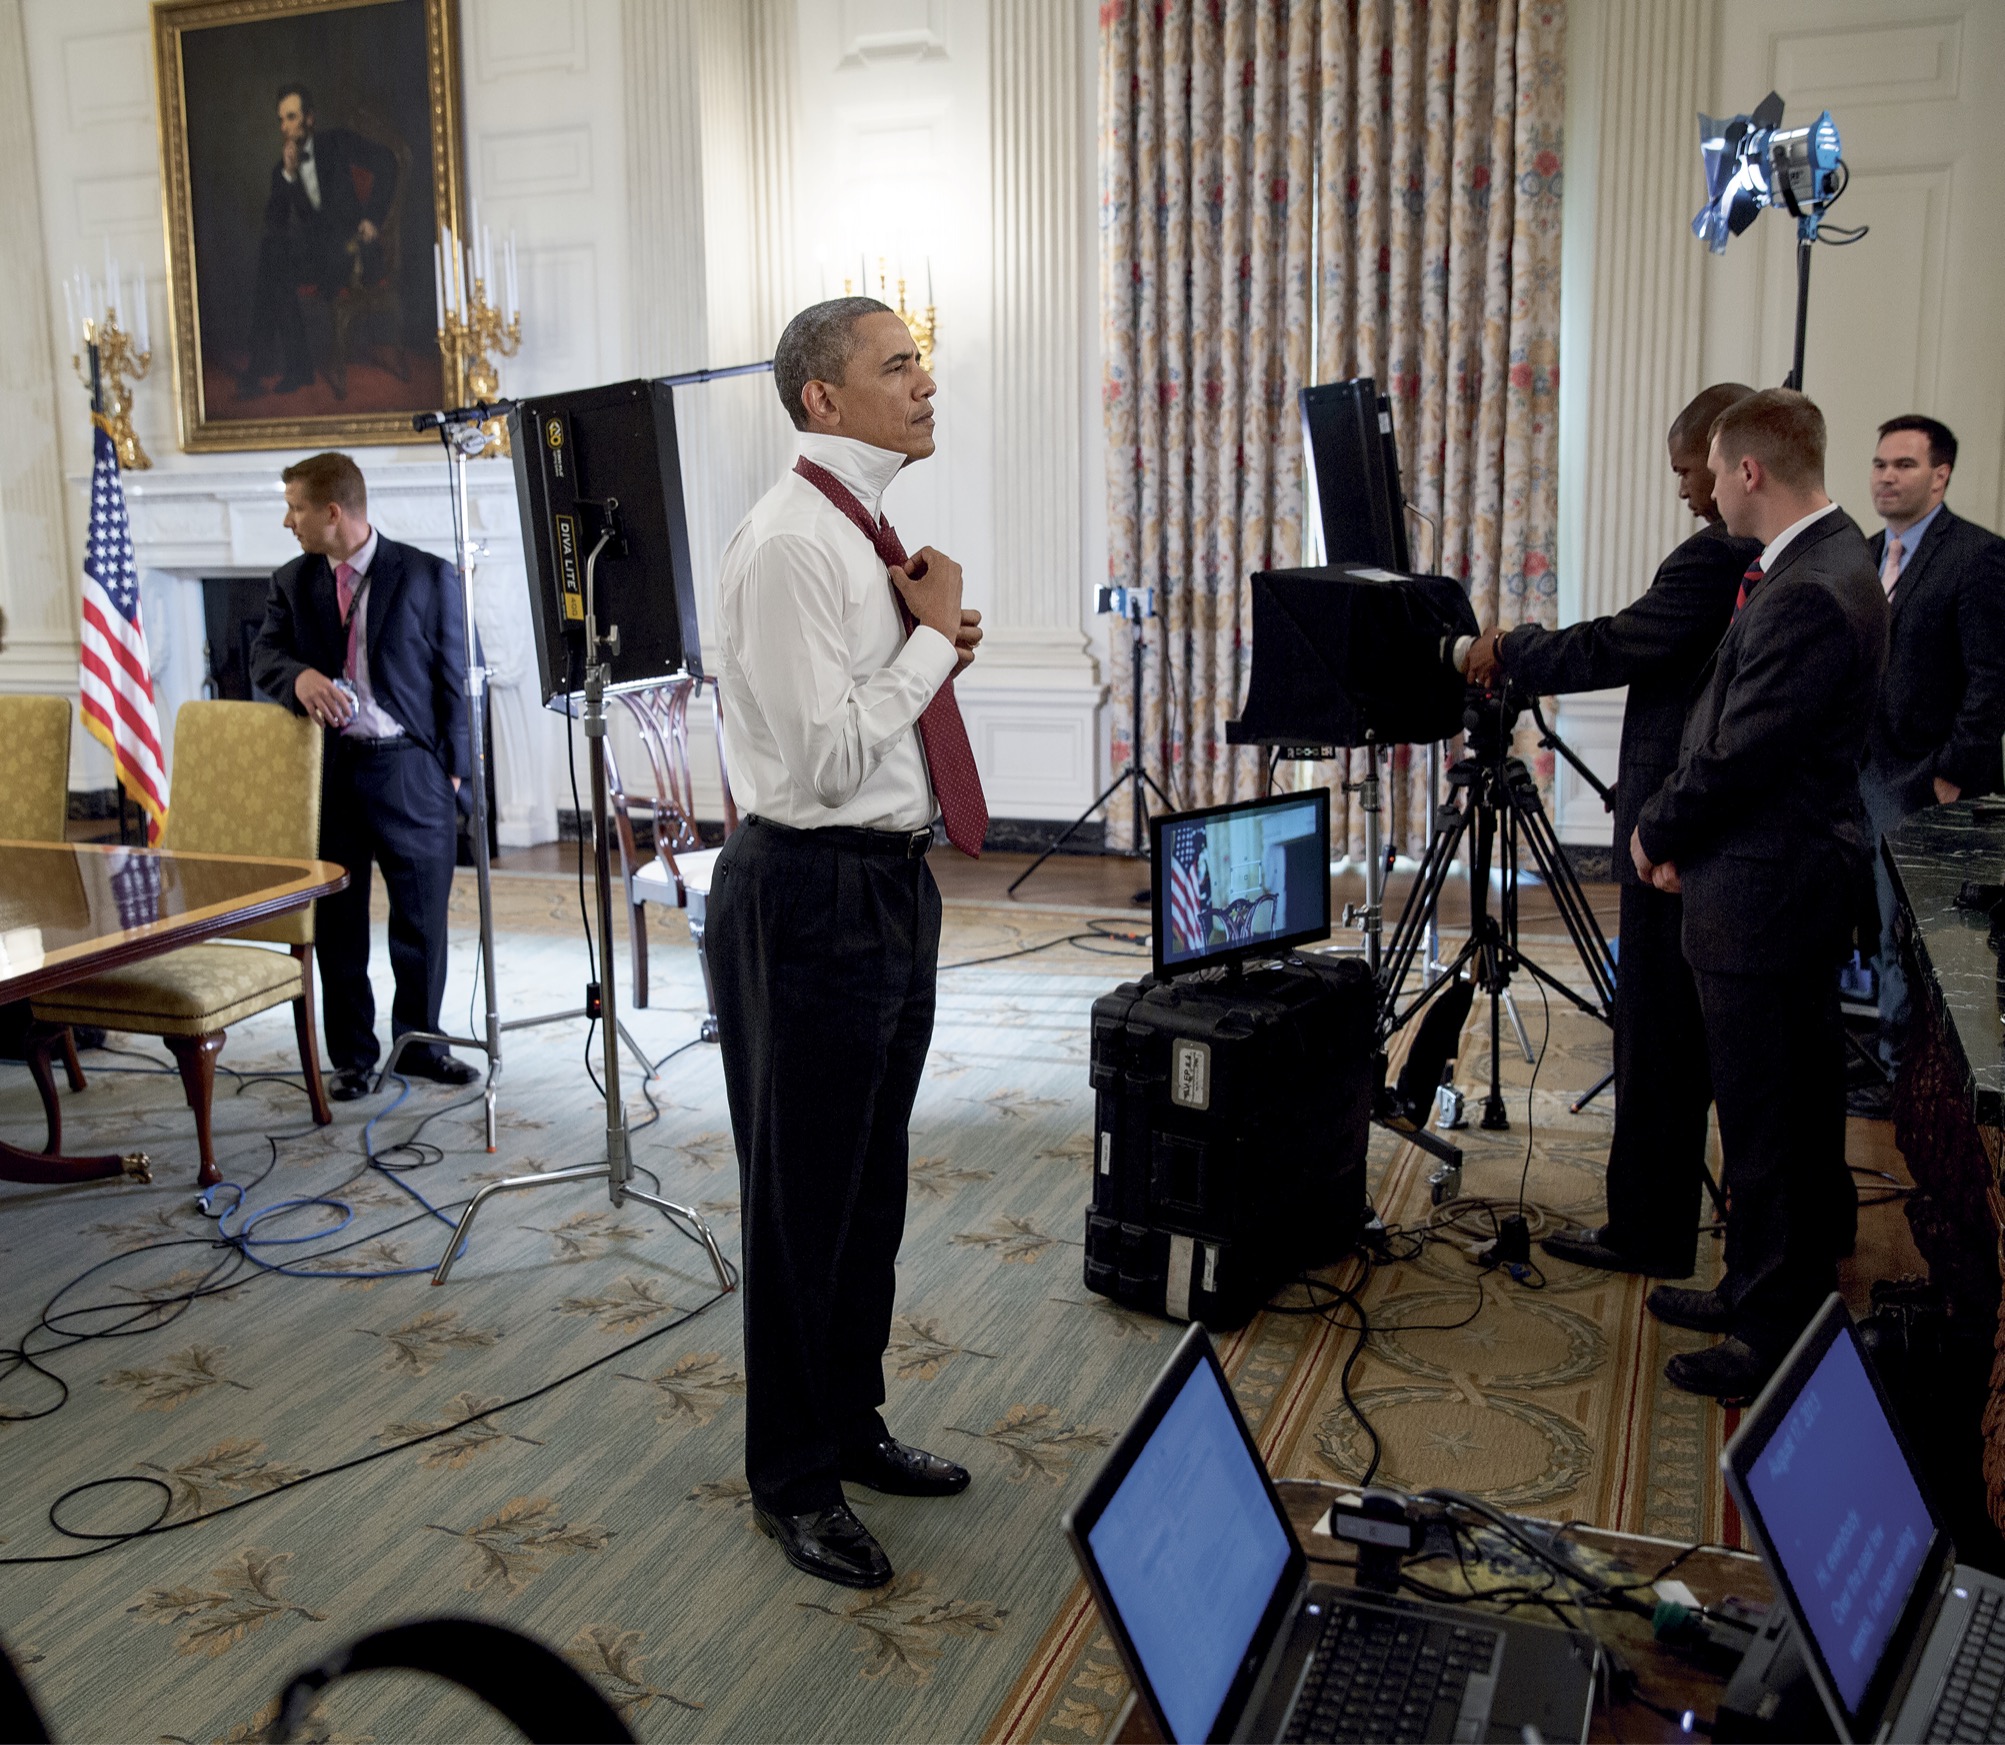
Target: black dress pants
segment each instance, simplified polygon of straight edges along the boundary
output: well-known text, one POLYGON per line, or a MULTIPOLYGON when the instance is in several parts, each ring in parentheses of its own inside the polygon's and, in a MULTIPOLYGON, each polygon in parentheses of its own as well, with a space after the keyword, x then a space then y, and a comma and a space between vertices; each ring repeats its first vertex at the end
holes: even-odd
POLYGON ((714 983, 723 1069, 740 1169, 746 1376, 746 1477, 755 1500, 775 1513, 803 1513, 840 1502, 840 1455, 884 1436, 882 1356, 888 1342, 907 1191, 908 1126, 932 1033, 941 905, 924 858, 906 858, 895 836, 852 830, 794 831, 754 818, 732 837, 719 858, 708 900, 706 946, 714 983))
POLYGON ((1780 1356, 1836 1284, 1836 1257, 1850 1248, 1856 1229, 1857 1200, 1846 1160, 1844 1041, 1836 978, 1830 958, 1820 957, 1800 969, 1746 974, 1696 972, 1721 1133, 1724 1186, 1729 1205, 1724 1275, 1720 1287, 1734 1313, 1733 1333, 1766 1355, 1780 1356))
POLYGON ((1615 1117, 1605 1181, 1610 1243, 1682 1276, 1694 1270, 1712 1089, 1698 992, 1681 944, 1683 904, 1679 896, 1626 882, 1620 886, 1620 949, 1614 1021, 1615 1117))
MULTIPOLYGON (((394 980, 393 1035, 438 1029, 447 968, 447 912, 457 851, 457 805, 451 782, 434 754, 409 739, 367 742, 336 736, 324 775, 320 855, 347 868, 351 881, 343 891, 320 902, 316 927, 316 960, 323 992, 324 1036, 328 1059, 335 1069, 370 1069, 379 1057, 374 993, 368 976, 371 864, 380 865, 389 901, 388 940, 394 980)), ((406 1051, 406 1059, 443 1052, 429 1047, 406 1051)))

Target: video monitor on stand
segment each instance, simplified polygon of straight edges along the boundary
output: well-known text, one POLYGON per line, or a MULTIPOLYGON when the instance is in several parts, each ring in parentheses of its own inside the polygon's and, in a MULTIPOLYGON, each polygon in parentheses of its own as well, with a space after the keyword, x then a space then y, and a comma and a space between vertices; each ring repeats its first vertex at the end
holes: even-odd
POLYGON ((1281 957, 1297 945, 1329 938, 1331 931, 1329 790, 1320 789, 1151 818, 1154 972, 1158 980, 1222 967, 1236 972, 1248 959, 1281 957))

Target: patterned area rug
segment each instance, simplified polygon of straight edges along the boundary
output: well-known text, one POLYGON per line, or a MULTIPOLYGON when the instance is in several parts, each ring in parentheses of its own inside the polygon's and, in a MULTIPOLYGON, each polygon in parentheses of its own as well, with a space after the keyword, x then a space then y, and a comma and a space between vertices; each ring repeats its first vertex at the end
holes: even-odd
MULTIPOLYGON (((1091 1297, 1078 1279, 1090 1137, 1085 1018, 1092 998, 1140 966, 1129 945, 1092 932, 1082 911, 952 905, 943 952, 945 972, 937 1035, 916 1118, 888 1412, 900 1433, 966 1460, 976 1485, 944 1504, 858 1496, 900 1574, 887 1590, 853 1595, 795 1575, 752 1530, 739 1464, 742 1349, 735 1301, 716 1302, 699 1252, 636 1207, 615 1213, 593 1186, 553 1187, 492 1202, 447 1288, 420 1272, 436 1261, 447 1233, 410 1195, 449 1209, 487 1179, 592 1160, 599 1123, 577 1022, 510 1036, 497 1156, 483 1152, 478 1114, 435 1088, 339 1108, 332 1129, 311 1128, 298 1086, 254 1076, 292 1066, 289 1020, 274 1013, 233 1030, 223 1061, 249 1077, 218 1096, 218 1151, 253 1213, 298 1200, 255 1232, 313 1240, 257 1252, 305 1277, 263 1273, 232 1257, 194 1203, 192 1128, 157 1044, 86 1058, 92 1088, 65 1103, 71 1145, 151 1150, 155 1184, 0 1189, 0 1343, 16 1343, 79 1273, 31 1344, 70 1393, 53 1416, 0 1424, 0 1557, 86 1551, 51 1528, 48 1510, 67 1487, 118 1474, 155 1481, 89 1491, 60 1511, 70 1529, 108 1533, 243 1508, 73 1562, 6 1569, 0 1628, 62 1739, 252 1740, 288 1676, 365 1631, 417 1614, 455 1612, 506 1621, 571 1655, 646 1739, 1099 1738, 1122 1692, 1111 1656, 1082 1607, 1057 1517, 1167 1355, 1176 1330, 1091 1297), (379 1150, 431 1118, 397 1180, 365 1166, 363 1122, 379 1150)), ((1369 1281, 1374 1318, 1387 1324, 1355 1375, 1401 1482, 1468 1481, 1484 1470, 1542 1514, 1586 1513, 1679 1536, 1712 1530, 1708 1421, 1659 1397, 1656 1352, 1627 1293, 1556 1276, 1541 1295, 1492 1281, 1473 1345, 1423 1330, 1473 1303, 1472 1268, 1439 1245, 1369 1281)), ((1227 1343, 1228 1363, 1278 1471, 1350 1472, 1357 1450, 1335 1389, 1349 1337, 1313 1318, 1266 1315, 1227 1343)), ((736 1175, 714 1049, 677 1054, 632 1105, 638 1160, 735 1243, 736 1175)), ((574 890, 566 880, 498 879, 504 1016, 574 1007, 585 975, 574 890)), ((1603 1112, 1562 1116, 1607 1046, 1558 1014, 1540 1083, 1530 1198, 1559 1211, 1590 1205, 1603 1112)), ((332 1692, 311 1733, 326 1740, 510 1736, 473 1701, 411 1676, 375 1675, 332 1692)), ((684 930, 665 915, 650 930, 655 1001, 629 1027, 659 1057, 693 1038, 703 996, 684 930)), ((1419 1218, 1427 1190, 1404 1147, 1379 1142, 1374 1187, 1389 1222, 1419 1218)), ((1471 1137, 1470 1192, 1514 1192, 1523 1129, 1471 1137)), ((25 1070, 0 1065, 0 1120, 13 1135, 39 1130, 25 1070)), ((463 1016, 473 994, 470 898, 460 890, 449 1007, 463 1016)), ((19 1374, 0 1386, 0 1407, 20 1413, 54 1404, 54 1385, 19 1374)))

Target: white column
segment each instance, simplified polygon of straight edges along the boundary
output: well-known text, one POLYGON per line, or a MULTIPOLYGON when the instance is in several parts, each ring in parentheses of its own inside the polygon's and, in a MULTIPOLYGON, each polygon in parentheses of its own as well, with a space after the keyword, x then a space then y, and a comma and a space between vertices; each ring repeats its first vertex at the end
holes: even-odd
POLYGON ((1079 201, 1091 178, 1080 88, 1088 70, 1074 0, 1013 0, 990 8, 991 181, 993 258, 994 568, 982 654, 958 688, 996 816, 1060 818, 1087 804, 1096 789, 1098 707, 1105 694, 1082 627, 1088 586, 1080 438, 1085 427, 1082 312, 1089 257, 1079 220, 1079 201))
POLYGON ((1593 150, 1592 279, 1585 365, 1586 423, 1581 466, 1569 483, 1579 494, 1578 615, 1591 618, 1617 610, 1642 594, 1663 556, 1695 528, 1669 475, 1665 440, 1671 421, 1700 389, 1704 248, 1688 228, 1700 190, 1697 117, 1701 86, 1713 52, 1714 0, 1602 0, 1595 83, 1598 137, 1593 150))
POLYGON ((70 368, 52 349, 48 284, 21 0, 0 0, 0 161, 11 168, 0 180, 0 234, 9 239, 0 252, 0 331, 9 336, 0 349, 0 519, 0 609, 6 613, 6 652, 0 655, 0 690, 75 692, 78 677, 76 627, 78 584, 68 549, 64 492, 57 438, 58 418, 84 416, 81 389, 65 395, 55 371, 70 368))
POLYGON ((640 373, 652 376, 703 367, 712 361, 707 355, 702 57, 698 7, 694 0, 627 0, 622 9, 629 229, 629 278, 634 357, 640 373))

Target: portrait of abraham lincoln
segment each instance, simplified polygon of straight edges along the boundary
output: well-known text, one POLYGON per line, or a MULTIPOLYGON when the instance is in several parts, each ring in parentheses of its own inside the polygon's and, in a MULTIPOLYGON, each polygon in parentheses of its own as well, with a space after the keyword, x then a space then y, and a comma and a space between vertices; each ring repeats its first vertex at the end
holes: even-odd
POLYGON ((450 403, 436 335, 434 239, 456 209, 460 169, 454 0, 177 0, 155 8, 170 237, 176 375, 185 448, 254 448, 409 440, 411 413, 450 403))

